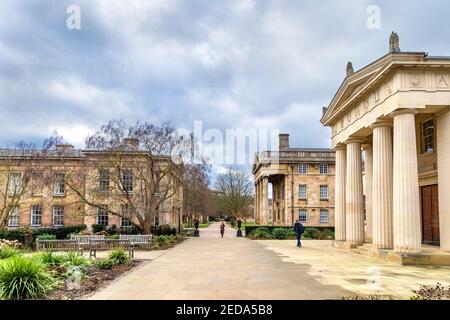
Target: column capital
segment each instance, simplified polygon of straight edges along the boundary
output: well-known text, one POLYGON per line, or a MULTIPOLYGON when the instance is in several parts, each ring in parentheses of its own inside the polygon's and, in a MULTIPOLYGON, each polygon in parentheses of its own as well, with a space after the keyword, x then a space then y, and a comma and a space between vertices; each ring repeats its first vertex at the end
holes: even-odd
POLYGON ((366 141, 362 138, 358 137, 351 137, 344 142, 346 146, 347 145, 353 143, 359 143, 361 144, 365 142, 366 141))
POLYGON ((393 126, 393 124, 391 120, 381 120, 377 121, 368 127, 373 130, 374 129, 380 127, 388 127, 392 128, 393 126))
POLYGON ((342 143, 340 143, 336 145, 333 149, 335 151, 342 150, 346 150, 346 145, 342 143))
POLYGON ((402 109, 394 111, 389 114, 389 116, 394 117, 398 115, 405 114, 415 114, 419 113, 419 110, 412 108, 404 108, 406 109, 402 109))

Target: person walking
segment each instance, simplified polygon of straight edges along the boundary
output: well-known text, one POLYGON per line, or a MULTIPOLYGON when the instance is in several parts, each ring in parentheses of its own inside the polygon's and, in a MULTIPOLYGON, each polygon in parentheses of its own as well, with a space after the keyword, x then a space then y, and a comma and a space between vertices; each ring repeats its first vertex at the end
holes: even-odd
POLYGON ((304 228, 302 224, 298 221, 300 220, 296 220, 295 224, 294 225, 294 230, 296 234, 297 243, 297 247, 301 247, 301 236, 304 232, 304 228))
POLYGON ((220 230, 221 236, 223 238, 224 235, 225 225, 223 221, 222 222, 220 226, 220 230))

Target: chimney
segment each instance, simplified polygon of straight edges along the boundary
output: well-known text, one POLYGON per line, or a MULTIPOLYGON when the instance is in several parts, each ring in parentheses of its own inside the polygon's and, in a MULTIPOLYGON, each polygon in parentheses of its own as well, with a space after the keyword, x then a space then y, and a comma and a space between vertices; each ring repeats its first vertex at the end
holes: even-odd
POLYGON ((73 150, 74 146, 70 144, 56 144, 55 147, 58 152, 65 152, 73 150))
POLYGON ((124 142, 125 146, 129 147, 136 150, 139 148, 139 139, 130 137, 126 138, 124 138, 124 142))
POLYGON ((392 53, 396 52, 400 52, 399 39, 398 33, 392 32, 390 36, 389 44, 390 48, 389 52, 392 53))
POLYGON ((289 134, 279 134, 279 150, 289 149, 289 134))

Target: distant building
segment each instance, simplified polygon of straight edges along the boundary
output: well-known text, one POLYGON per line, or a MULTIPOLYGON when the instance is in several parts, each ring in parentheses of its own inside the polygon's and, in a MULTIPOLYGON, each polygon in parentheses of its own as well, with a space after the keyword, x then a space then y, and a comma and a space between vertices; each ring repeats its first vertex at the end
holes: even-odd
MULTIPOLYGON (((148 155, 145 151, 129 148, 123 151, 95 150, 75 150, 72 145, 62 144, 56 146, 56 150, 42 151, 31 149, 26 150, 0 149, 0 193, 5 200, 1 202, 2 212, 2 217, 8 216, 6 226, 10 228, 25 227, 39 228, 44 227, 59 227, 86 224, 89 228, 94 224, 107 226, 128 227, 132 224, 126 218, 106 212, 103 208, 113 209, 117 212, 124 212, 128 208, 126 197, 136 199, 142 196, 142 169, 148 155), (92 207, 82 200, 81 195, 98 203, 102 203, 102 208, 92 207), (80 187, 77 191, 69 188, 67 184, 68 180, 80 187), (116 166, 121 163, 120 169, 116 166), (121 161, 115 161, 116 157, 121 161)), ((176 228, 180 227, 182 212, 182 187, 173 187, 174 196, 165 199, 158 207, 159 214, 152 223, 157 224, 169 224, 176 228)), ((154 157, 155 165, 162 169, 171 160, 169 156, 154 157)), ((162 191, 165 187, 160 186, 162 191)))
POLYGON ((265 151, 258 154, 253 165, 253 171, 255 186, 255 223, 260 224, 270 224, 282 226, 291 226, 298 218, 305 226, 324 227, 334 227, 334 185, 335 163, 335 152, 329 149, 301 148, 289 148, 289 134, 279 134, 279 151, 265 151), (269 184, 272 184, 272 198, 269 200, 269 184))

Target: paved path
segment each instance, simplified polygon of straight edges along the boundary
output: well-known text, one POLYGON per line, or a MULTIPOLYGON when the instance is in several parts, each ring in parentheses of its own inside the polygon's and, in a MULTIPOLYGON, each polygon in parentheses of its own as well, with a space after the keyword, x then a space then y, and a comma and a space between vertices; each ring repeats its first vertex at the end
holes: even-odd
POLYGON ((229 299, 233 300, 254 299, 335 299, 354 294, 338 285, 327 285, 320 282, 321 275, 315 276, 308 273, 310 265, 287 262, 283 262, 281 257, 275 252, 267 249, 259 243, 248 239, 235 237, 236 231, 227 225, 224 239, 219 236, 219 224, 215 223, 208 228, 200 229, 200 238, 191 238, 135 270, 94 295, 90 299, 190 299, 194 300, 207 299, 229 299))
POLYGON ((408 299, 414 295, 413 290, 420 289, 420 285, 435 286, 438 282, 445 286, 450 286, 450 266, 403 266, 374 257, 363 255, 332 247, 331 241, 321 241, 317 240, 303 241, 304 245, 300 251, 295 248, 295 241, 259 240, 255 241, 267 249, 278 254, 283 261, 302 265, 309 264, 308 274, 315 277, 321 284, 336 285, 354 292, 361 296, 373 295, 391 297, 395 299, 408 299))

